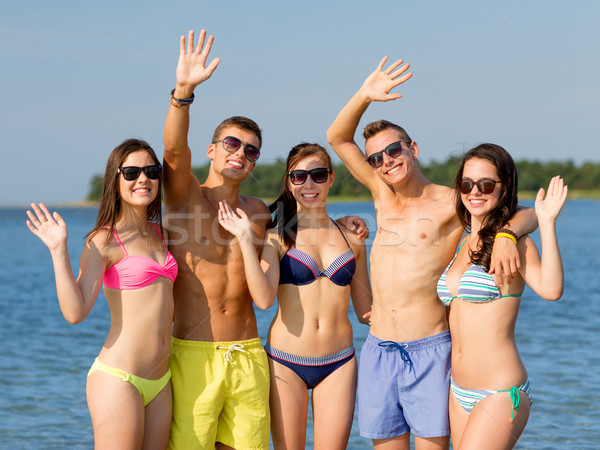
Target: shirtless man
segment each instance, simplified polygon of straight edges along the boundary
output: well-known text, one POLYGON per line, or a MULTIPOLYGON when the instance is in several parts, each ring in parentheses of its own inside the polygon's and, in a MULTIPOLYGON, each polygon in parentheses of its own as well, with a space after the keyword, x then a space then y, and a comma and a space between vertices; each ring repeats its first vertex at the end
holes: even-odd
MULTIPOLYGON (((267 449, 269 440, 269 379, 268 362, 259 338, 252 300, 248 289, 241 250, 231 234, 219 226, 217 215, 219 202, 225 200, 234 208, 241 208, 251 219, 258 253, 271 217, 266 206, 260 199, 239 195, 240 183, 252 172, 261 147, 261 132, 255 122, 243 117, 231 117, 218 126, 207 151, 211 163, 206 181, 201 185, 191 172, 191 152, 188 146, 189 110, 195 88, 212 75, 219 62, 218 57, 205 65, 214 39, 211 35, 205 43, 206 32, 202 29, 197 46, 194 50, 194 34, 191 30, 187 40, 182 36, 174 90, 164 129, 164 171, 165 225, 170 231, 170 250, 178 262, 180 270, 174 286, 175 305, 171 360, 174 405, 169 448, 180 449, 237 448, 267 449)), ((269 308, 273 303, 256 303, 260 309, 269 308)))
MULTIPOLYGON (((372 439, 376 449, 409 449, 410 432, 415 434, 415 449, 448 449, 449 443, 448 405, 451 344, 445 309, 436 292, 437 281, 452 258, 463 230, 455 211, 453 193, 450 188, 431 183, 423 176, 418 163, 419 147, 402 128, 390 122, 380 121, 367 125, 364 132, 367 160, 353 138, 362 115, 372 101, 386 101, 400 98, 401 94, 390 94, 390 90, 412 77, 401 59, 384 70, 387 56, 342 110, 328 130, 328 141, 356 179, 368 188, 373 195, 378 228, 369 259, 373 300, 370 332, 360 355, 358 399, 358 416, 361 436, 372 439)), ((519 265, 516 247, 510 239, 498 239, 495 244, 492 264, 508 283, 519 265)), ((536 223, 533 211, 522 212, 507 226, 519 236, 534 230, 536 223)))

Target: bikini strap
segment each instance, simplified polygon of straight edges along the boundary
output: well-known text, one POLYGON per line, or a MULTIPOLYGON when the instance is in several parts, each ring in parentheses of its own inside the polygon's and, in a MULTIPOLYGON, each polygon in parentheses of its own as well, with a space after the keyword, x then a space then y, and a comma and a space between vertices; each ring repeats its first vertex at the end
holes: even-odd
POLYGON ((168 251, 168 248, 160 231, 158 227, 154 222, 149 222, 153 225, 161 239, 163 243, 163 244, 168 251))
POLYGON ((108 229, 113 235, 119 244, 125 255, 126 256, 128 256, 128 253, 125 248, 122 242, 115 231, 111 228, 108 226, 104 226, 104 228, 108 229))
POLYGON ((463 240, 455 254, 455 257, 459 253, 463 246, 470 234, 468 234, 463 240))
POLYGON ((341 234, 348 247, 351 248, 350 245, 347 240, 344 234, 339 226, 334 220, 330 218, 330 219, 336 227, 337 227, 341 234))

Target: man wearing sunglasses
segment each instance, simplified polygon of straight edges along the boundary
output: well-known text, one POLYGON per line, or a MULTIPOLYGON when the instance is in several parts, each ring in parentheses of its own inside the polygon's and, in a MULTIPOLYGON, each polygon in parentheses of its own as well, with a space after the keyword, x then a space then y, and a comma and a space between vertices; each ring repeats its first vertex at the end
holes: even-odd
MULTIPOLYGON (((251 173, 260 154, 261 131, 254 121, 244 117, 231 117, 217 127, 206 153, 211 162, 207 178, 202 185, 191 173, 191 151, 188 145, 189 111, 196 87, 211 76, 220 61, 217 57, 207 64, 207 60, 213 41, 203 29, 194 49, 194 33, 190 32, 187 41, 182 35, 176 87, 173 92, 164 130, 164 172, 165 224, 170 236, 169 248, 179 264, 180 271, 174 285, 175 304, 172 346, 170 362, 174 402, 169 449, 219 448, 268 448, 270 419, 268 402, 269 386, 268 361, 259 339, 252 299, 248 289, 241 250, 232 235, 219 226, 217 215, 219 201, 225 200, 235 209, 240 207, 251 219, 259 253, 270 216, 267 207, 260 199, 239 195, 240 183, 251 173)), ((260 309, 268 309, 272 304, 256 304, 260 309)))
MULTIPOLYGON (((400 60, 385 68, 386 56, 342 110, 328 130, 328 141, 356 179, 370 190, 374 199, 378 227, 371 251, 370 275, 373 294, 371 329, 360 355, 358 398, 358 414, 361 436, 373 439, 375 448, 410 449, 410 432, 415 435, 416 450, 449 448, 448 401, 451 345, 445 309, 436 293, 437 281, 452 258, 463 231, 461 224, 455 212, 453 191, 447 187, 433 184, 424 177, 418 163, 419 147, 401 127, 385 120, 368 124, 364 131, 366 157, 353 139, 361 117, 371 102, 399 99, 402 95, 389 92, 410 78, 409 65, 400 60)), ((496 268, 494 278, 499 286, 517 273, 519 262, 515 244, 509 239, 499 239, 495 243, 491 266, 496 268)), ((506 228, 520 236, 535 230, 537 224, 533 210, 521 211, 506 228)), ((488 189, 483 185, 477 185, 478 189, 488 189)))

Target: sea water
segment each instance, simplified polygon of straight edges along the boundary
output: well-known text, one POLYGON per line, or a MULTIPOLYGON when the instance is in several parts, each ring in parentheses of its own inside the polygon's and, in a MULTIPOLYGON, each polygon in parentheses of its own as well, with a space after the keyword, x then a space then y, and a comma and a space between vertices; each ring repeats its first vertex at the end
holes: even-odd
MULTIPOLYGON (((46 246, 26 228, 25 208, 0 209, 0 338, 0 449, 34 449, 93 448, 93 434, 85 397, 86 374, 105 339, 110 325, 109 311, 102 292, 90 314, 81 324, 72 325, 64 321, 57 302, 51 259, 46 246)), ((518 347, 532 383, 534 402, 528 424, 516 447, 522 449, 600 449, 600 263, 600 202, 592 200, 567 201, 559 219, 557 227, 565 271, 565 293, 559 302, 544 301, 527 288, 523 296, 516 330, 518 347)), ((85 234, 95 225, 96 208, 58 208, 68 224, 71 261, 76 272, 85 234)), ((328 206, 331 217, 356 214, 366 219, 372 231, 367 244, 371 245, 376 225, 372 203, 339 203, 328 206)), ((356 450, 372 448, 371 441, 359 437, 356 413, 348 447, 356 450)), ((351 310, 349 316, 354 328, 354 344, 358 354, 369 328, 359 323, 351 310)), ((275 313, 275 307, 266 311, 256 310, 260 337, 265 343, 267 328, 275 313)), ((306 448, 312 448, 312 420, 309 415, 306 448)), ((533 236, 539 246, 539 234, 533 236)))

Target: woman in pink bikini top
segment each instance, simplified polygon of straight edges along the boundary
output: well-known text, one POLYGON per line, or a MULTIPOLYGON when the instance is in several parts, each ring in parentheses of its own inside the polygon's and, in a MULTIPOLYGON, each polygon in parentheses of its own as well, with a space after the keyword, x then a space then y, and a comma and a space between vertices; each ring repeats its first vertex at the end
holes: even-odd
POLYGON ((67 247, 67 226, 57 211, 51 214, 44 204, 31 204, 33 211, 27 211, 27 225, 50 249, 55 272, 58 300, 65 319, 71 323, 79 323, 88 316, 103 284, 111 316, 111 327, 104 345, 89 371, 86 388, 88 405, 94 430, 95 448, 112 448, 116 445, 129 448, 138 448, 151 443, 160 448, 167 447, 172 407, 169 361, 171 324, 173 319, 173 283, 177 275, 177 263, 168 250, 161 233, 161 165, 153 149, 144 140, 128 139, 114 149, 107 162, 101 201, 96 225, 88 235, 81 257, 77 279, 73 275, 67 247))

